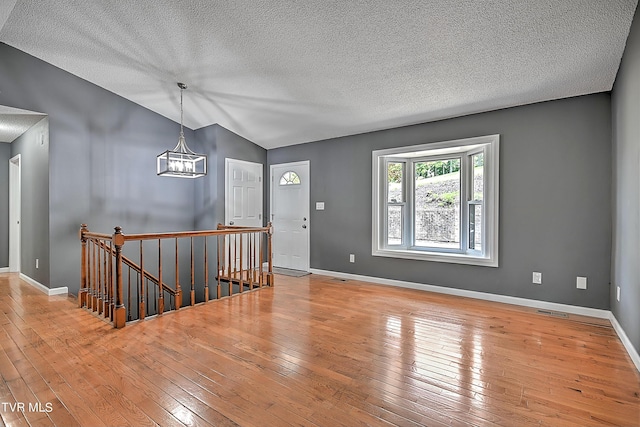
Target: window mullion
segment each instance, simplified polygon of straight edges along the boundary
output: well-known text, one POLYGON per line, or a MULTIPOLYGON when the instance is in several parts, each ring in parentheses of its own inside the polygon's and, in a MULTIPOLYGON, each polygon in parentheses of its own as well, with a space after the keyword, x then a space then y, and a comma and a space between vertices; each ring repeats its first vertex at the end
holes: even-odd
POLYGON ((460 232, 461 234, 460 239, 462 252, 464 253, 468 252, 469 244, 469 203, 470 199, 469 194, 473 194, 469 190, 470 181, 469 176, 473 176, 469 172, 470 155, 464 154, 461 159, 461 167, 460 174, 461 172, 460 217, 460 232))
POLYGON ((414 215, 414 187, 413 183, 414 167, 413 161, 406 159, 405 164, 405 197, 406 205, 404 211, 404 220, 406 225, 404 230, 403 241, 405 248, 411 248, 414 244, 413 238, 414 234, 414 225, 413 221, 414 215))

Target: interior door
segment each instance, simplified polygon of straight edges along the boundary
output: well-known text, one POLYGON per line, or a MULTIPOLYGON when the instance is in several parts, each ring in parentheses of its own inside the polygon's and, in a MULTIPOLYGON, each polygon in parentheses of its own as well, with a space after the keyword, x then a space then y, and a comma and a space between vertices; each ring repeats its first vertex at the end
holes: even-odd
POLYGON ((10 172, 9 177, 9 266, 9 272, 20 272, 21 268, 21 176, 21 156, 17 155, 9 160, 9 168, 10 172))
MULTIPOLYGON (((263 165, 261 164, 226 158, 225 165, 226 176, 225 195, 225 225, 231 225, 253 227, 263 227, 263 165)), ((243 269, 250 265, 257 265, 254 258, 250 264, 247 250, 249 246, 245 235, 242 244, 242 263, 243 269)), ((231 237, 232 252, 235 257, 235 265, 240 267, 240 240, 231 237)), ((254 252, 251 257, 255 258, 256 254, 254 252)), ((227 253, 224 258, 229 258, 227 253)))
POLYGON ((309 271, 309 233, 310 229, 309 214, 309 161, 275 165, 271 165, 271 218, 274 230, 273 243, 273 265, 279 267, 305 271, 309 271))

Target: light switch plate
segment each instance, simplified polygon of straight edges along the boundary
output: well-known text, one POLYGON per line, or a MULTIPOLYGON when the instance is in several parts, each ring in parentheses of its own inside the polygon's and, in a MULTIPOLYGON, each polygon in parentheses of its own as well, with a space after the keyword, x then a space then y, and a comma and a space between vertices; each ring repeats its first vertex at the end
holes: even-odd
POLYGON ((538 272, 533 272, 532 277, 532 282, 535 284, 542 284, 542 273, 538 272))
POLYGON ((577 277, 576 286, 579 289, 587 289, 587 278, 585 277, 577 277))
POLYGON ((324 210, 325 208, 325 202, 316 202, 316 210, 324 210))

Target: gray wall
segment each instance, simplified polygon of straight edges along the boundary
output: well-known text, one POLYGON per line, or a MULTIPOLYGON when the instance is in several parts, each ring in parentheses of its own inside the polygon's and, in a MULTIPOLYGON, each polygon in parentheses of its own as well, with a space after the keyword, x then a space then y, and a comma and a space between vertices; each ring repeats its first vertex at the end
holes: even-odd
POLYGON ((44 118, 11 143, 11 157, 20 154, 21 178, 21 238, 20 271, 35 280, 47 286, 49 285, 49 270, 50 264, 49 241, 49 127, 48 118, 44 118), (36 269, 36 259, 40 261, 36 269))
MULTIPOLYGON (((263 176, 266 176, 267 151, 246 139, 216 124, 195 131, 195 135, 197 151, 209 154, 209 173, 206 177, 196 180, 195 197, 195 221, 196 229, 202 230, 209 229, 215 229, 218 223, 223 223, 225 212, 224 204, 225 190, 225 159, 228 158, 264 164, 263 176)), ((265 192, 263 212, 266 212, 266 203, 267 197, 265 192)))
POLYGON ((636 349, 640 353, 640 8, 635 16, 612 94, 613 156, 613 224, 611 309, 636 349), (621 301, 616 301, 616 286, 621 287, 621 301))
POLYGON ((0 143, 0 268, 8 267, 9 263, 8 250, 9 252, 9 224, 8 220, 9 210, 8 204, 9 196, 9 160, 11 157, 11 146, 7 143, 0 143))
MULTIPOLYGON (((121 225, 126 232, 185 230, 193 228, 194 180, 186 180, 156 177, 154 156, 175 146, 179 130, 178 124, 66 72, 4 44, 0 44, 0 104, 49 114, 49 189, 50 271, 40 269, 39 282, 52 287, 68 286, 71 293, 76 293, 79 286, 79 245, 77 234, 80 223, 87 222, 93 231, 111 232, 114 225, 121 225)), ((34 242, 49 248, 47 238, 42 235, 34 242)), ((194 138, 194 131, 186 130, 187 141, 194 138)))
POLYGON ((611 133, 610 94, 598 94, 513 108, 441 121, 271 150, 267 152, 269 165, 310 159, 311 189, 311 264, 314 268, 422 283, 604 309, 609 309, 610 252, 611 236, 611 133), (372 150, 500 133, 500 268, 494 268, 376 257, 371 256, 372 150), (588 290, 576 290, 576 276, 587 276, 588 290), (538 286, 531 284, 533 271, 543 272, 543 284, 538 286), (325 201, 325 211, 314 211, 315 201, 325 201), (356 254, 356 264, 349 263, 349 253, 356 254))

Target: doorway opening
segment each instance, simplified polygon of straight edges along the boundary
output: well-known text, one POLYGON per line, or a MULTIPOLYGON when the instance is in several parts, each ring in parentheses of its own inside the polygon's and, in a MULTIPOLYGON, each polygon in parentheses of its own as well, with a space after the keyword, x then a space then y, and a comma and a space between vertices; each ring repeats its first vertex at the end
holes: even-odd
POLYGON ((9 272, 21 272, 21 178, 21 155, 19 154, 9 159, 9 272))

